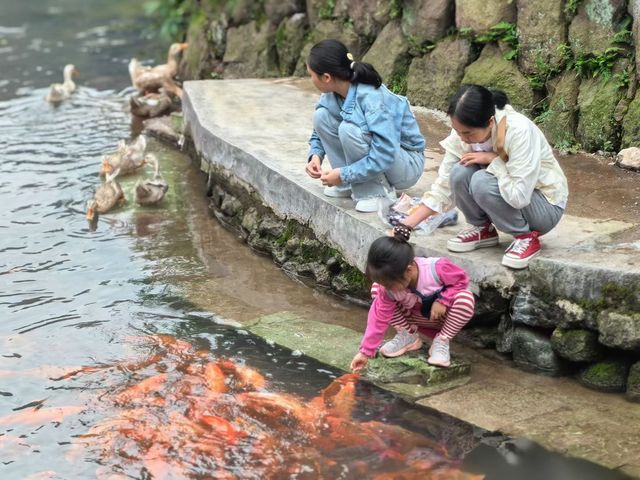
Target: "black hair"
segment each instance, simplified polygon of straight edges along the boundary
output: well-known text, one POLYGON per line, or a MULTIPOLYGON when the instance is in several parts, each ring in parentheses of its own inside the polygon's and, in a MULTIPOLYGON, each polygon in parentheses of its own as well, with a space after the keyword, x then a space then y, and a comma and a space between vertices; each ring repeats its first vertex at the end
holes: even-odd
POLYGON ((467 84, 460 87, 455 95, 451 98, 447 113, 450 117, 454 117, 462 124, 469 127, 482 128, 487 127, 491 118, 495 115, 496 108, 503 109, 508 102, 508 97, 503 91, 495 90, 490 90, 482 86, 473 84, 467 84))
POLYGON ((352 83, 360 83, 372 85, 377 88, 381 87, 382 79, 380 75, 371 64, 362 62, 355 61, 349 58, 349 53, 346 46, 340 41, 333 39, 327 39, 315 44, 311 49, 307 61, 309 68, 319 75, 327 73, 339 79, 348 81, 352 83))
POLYGON ((414 259, 415 255, 413 247, 402 235, 397 234, 393 237, 386 236, 376 239, 370 246, 367 258, 366 274, 369 279, 374 282, 384 283, 402 280, 408 267, 414 259))

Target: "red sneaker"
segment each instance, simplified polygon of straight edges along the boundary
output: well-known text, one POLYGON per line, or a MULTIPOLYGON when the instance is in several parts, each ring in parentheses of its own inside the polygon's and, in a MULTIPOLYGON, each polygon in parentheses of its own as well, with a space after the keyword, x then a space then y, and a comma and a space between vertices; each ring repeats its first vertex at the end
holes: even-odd
POLYGON ((478 248, 488 247, 498 245, 499 241, 499 237, 494 225, 492 223, 488 223, 482 226, 473 226, 462 231, 455 237, 447 241, 447 249, 453 252, 467 252, 472 251, 478 248))
POLYGON ((502 264, 508 267, 516 269, 522 269, 527 267, 530 260, 538 255, 541 250, 541 245, 539 239, 539 232, 533 231, 534 232, 514 236, 515 239, 508 248, 505 253, 502 260, 502 264))

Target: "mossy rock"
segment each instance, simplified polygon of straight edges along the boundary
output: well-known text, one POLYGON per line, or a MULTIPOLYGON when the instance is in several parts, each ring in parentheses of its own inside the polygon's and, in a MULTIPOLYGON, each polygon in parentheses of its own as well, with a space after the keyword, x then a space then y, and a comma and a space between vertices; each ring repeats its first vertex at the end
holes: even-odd
POLYGON ((513 359, 516 364, 521 368, 551 375, 560 375, 566 373, 568 367, 567 362, 558 356, 552 348, 550 340, 544 332, 529 328, 520 326, 515 326, 512 343, 513 359))
POLYGON ((517 20, 519 47, 518 63, 523 71, 529 74, 544 73, 540 70, 557 69, 562 65, 564 59, 558 47, 566 43, 567 39, 564 9, 566 0, 517 0, 517 20))
POLYGON ((359 35, 366 37, 376 37, 389 21, 391 9, 391 2, 388 0, 336 0, 333 14, 339 18, 348 18, 353 25, 354 31, 359 35))
POLYGON ((516 2, 513 0, 455 0, 455 22, 458 30, 466 29, 470 29, 477 34, 488 32, 490 28, 503 21, 508 22, 515 22, 516 18, 516 2))
POLYGON ((610 347, 633 351, 640 352, 640 313, 634 312, 621 312, 605 310, 601 312, 598 318, 598 329, 600 333, 599 341, 603 344, 610 347))
POLYGON ((576 15, 569 26, 568 39, 575 56, 581 56, 601 53, 611 46, 611 39, 615 33, 617 28, 626 15, 626 0, 583 0, 580 4, 576 15))
POLYGON ((577 125, 578 115, 578 98, 580 83, 580 78, 572 71, 567 71, 558 77, 552 80, 548 83, 547 88, 550 94, 549 106, 548 110, 537 118, 536 120, 548 139, 552 144, 560 147, 565 146, 573 146, 576 142, 575 133, 577 125))
POLYGON ((472 45, 469 40, 456 37, 449 37, 438 42, 433 51, 422 57, 414 59, 411 63, 407 78, 407 96, 412 104, 443 110, 447 109, 449 98, 455 94, 464 76, 465 68, 473 59, 472 45))
POLYGON ((619 146, 619 126, 615 120, 616 109, 624 93, 617 81, 613 78, 598 77, 584 80, 580 84, 578 100, 579 116, 577 128, 577 138, 586 150, 593 151, 601 149, 607 151, 617 150, 619 146))
POLYGON ((361 55, 366 49, 367 45, 364 39, 357 35, 351 25, 338 20, 321 20, 310 32, 306 42, 300 54, 295 71, 295 76, 307 76, 306 63, 310 51, 313 45, 322 40, 331 38, 336 39, 345 44, 356 60, 361 59, 361 55))
POLYGON ((627 383, 626 398, 632 401, 636 402, 640 402, 640 362, 636 362, 630 369, 629 374, 627 379, 627 383))
POLYGON ((583 370, 579 375, 579 381, 586 386, 593 389, 606 392, 624 392, 627 384, 627 379, 630 368, 629 362, 621 359, 611 359, 593 364, 583 370))
POLYGON ((373 44, 362 60, 373 65, 381 76, 385 84, 390 87, 389 83, 391 78, 402 70, 406 70, 409 60, 408 54, 409 48, 409 44, 403 34, 398 21, 393 21, 388 23, 377 37, 373 44))
POLYGON ((304 42, 307 29, 307 18, 305 13, 299 13, 287 18, 283 19, 278 28, 276 35, 276 48, 278 55, 280 74, 284 76, 288 76, 293 74, 304 42))
POLYGON ((630 104, 622 123, 622 148, 635 147, 640 146, 640 92, 638 92, 630 104))
POLYGON ((225 54, 223 59, 225 66, 224 74, 226 78, 241 78, 245 77, 254 78, 274 77, 278 75, 277 60, 277 54, 275 46, 275 30, 267 22, 260 25, 255 20, 247 24, 227 29, 227 44, 225 54))
POLYGON ((404 0, 403 4, 402 19, 402 29, 405 35, 409 38, 416 44, 421 44, 425 42, 434 42, 443 37, 453 24, 455 16, 454 11, 454 0, 404 0))
POLYGON ((403 383, 429 385, 431 384, 446 383, 469 374, 470 370, 470 364, 461 360, 453 359, 450 367, 446 368, 433 366, 427 363, 427 354, 423 349, 417 352, 413 352, 394 358, 385 358, 381 356, 370 360, 367 365, 366 378, 379 383, 403 383))
POLYGON ((591 362, 603 357, 603 348, 598 342, 598 336, 597 332, 579 329, 567 329, 556 328, 551 337, 551 343, 554 350, 557 354, 566 359, 575 362, 591 362))
POLYGON ((512 105, 527 114, 532 108, 534 103, 534 95, 528 80, 519 70, 516 64, 505 59, 500 49, 494 45, 487 45, 483 50, 479 59, 466 68, 462 83, 469 84, 478 84, 490 88, 502 90, 507 94, 512 105))
POLYGON ((184 80, 201 79, 208 79, 215 70, 224 52, 226 41, 226 36, 223 31, 227 28, 224 19, 214 21, 209 23, 205 15, 201 14, 199 15, 194 15, 190 21, 187 33, 187 41, 189 46, 184 53, 180 63, 179 70, 180 77, 184 80), (222 35, 219 35, 219 29, 222 29, 222 35))

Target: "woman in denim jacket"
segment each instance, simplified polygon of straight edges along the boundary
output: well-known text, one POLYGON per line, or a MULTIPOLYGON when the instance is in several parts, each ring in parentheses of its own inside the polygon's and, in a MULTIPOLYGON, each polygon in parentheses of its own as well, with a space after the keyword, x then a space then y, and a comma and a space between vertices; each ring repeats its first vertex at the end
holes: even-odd
POLYGON ((331 197, 352 197, 356 202, 356 210, 362 212, 376 212, 380 199, 387 203, 395 202, 395 189, 406 189, 417 183, 423 171, 425 142, 406 98, 390 92, 382 83, 381 77, 370 64, 354 61, 344 44, 336 40, 324 40, 315 45, 311 50, 308 58, 307 69, 315 86, 323 93, 316 107, 313 120, 314 130, 309 141, 310 147, 306 171, 312 178, 320 179, 325 186, 324 194, 331 197), (332 170, 323 173, 321 163, 326 154, 329 158, 332 170))

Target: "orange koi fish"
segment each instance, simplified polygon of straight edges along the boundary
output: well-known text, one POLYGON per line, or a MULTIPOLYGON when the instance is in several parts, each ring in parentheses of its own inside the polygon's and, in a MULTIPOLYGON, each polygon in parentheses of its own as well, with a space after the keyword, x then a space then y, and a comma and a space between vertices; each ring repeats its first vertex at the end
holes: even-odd
POLYGON ((62 422, 66 416, 77 414, 84 410, 84 407, 78 406, 66 406, 62 407, 52 407, 28 409, 0 417, 0 426, 29 425, 40 425, 52 422, 62 422))

